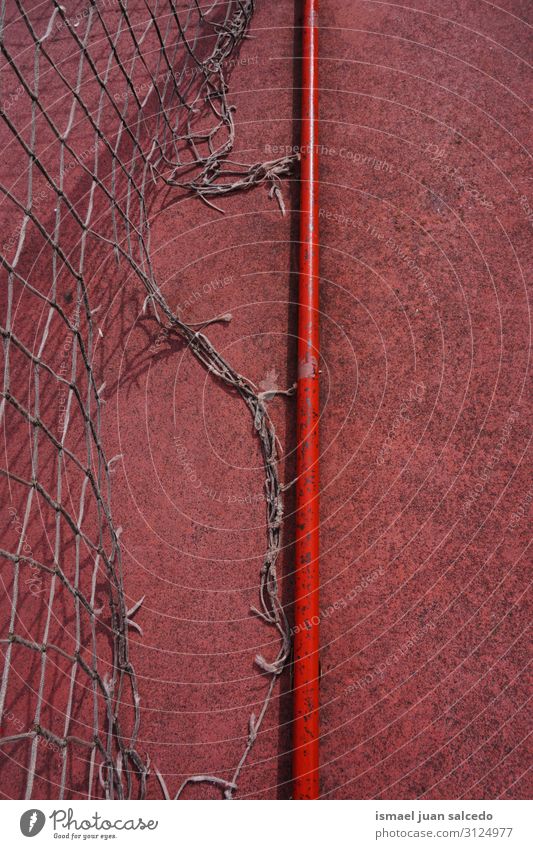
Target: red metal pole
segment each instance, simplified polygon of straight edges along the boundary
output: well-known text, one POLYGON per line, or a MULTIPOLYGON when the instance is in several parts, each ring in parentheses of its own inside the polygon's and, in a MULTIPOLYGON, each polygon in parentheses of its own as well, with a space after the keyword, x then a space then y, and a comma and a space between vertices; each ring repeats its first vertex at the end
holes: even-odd
POLYGON ((319 331, 318 164, 318 0, 304 0, 302 67, 301 173, 300 224, 299 314, 298 327, 296 532, 295 555, 294 723, 293 728, 293 799, 316 799, 319 794, 319 498, 319 447, 318 430, 319 408, 319 331))

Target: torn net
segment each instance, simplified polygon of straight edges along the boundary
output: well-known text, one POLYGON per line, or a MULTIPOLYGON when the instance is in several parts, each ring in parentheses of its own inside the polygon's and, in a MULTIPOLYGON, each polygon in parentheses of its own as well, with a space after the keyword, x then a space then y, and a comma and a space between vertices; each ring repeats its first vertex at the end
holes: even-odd
POLYGON ((128 631, 139 606, 126 610, 119 537, 111 509, 111 460, 100 437, 105 374, 96 363, 95 317, 119 272, 131 276, 146 289, 146 307, 158 322, 185 339, 191 352, 214 377, 238 392, 252 417, 261 446, 266 475, 267 547, 261 572, 259 616, 279 633, 279 651, 274 659, 255 658, 269 680, 261 711, 249 718, 245 748, 230 782, 215 776, 193 776, 184 783, 209 781, 231 798, 290 650, 288 626, 278 595, 276 568, 283 514, 276 436, 261 393, 216 352, 202 328, 189 325, 171 310, 154 277, 150 255, 149 205, 154 193, 168 187, 189 191, 216 207, 217 196, 265 183, 284 211, 279 182, 293 164, 292 157, 250 165, 233 161, 234 115, 228 93, 227 61, 239 48, 254 12, 254 0, 212 3, 135 0, 93 0, 64 7, 53 0, 38 5, 2 0, 0 7, 3 175, 1 189, 2 341, 3 371, 0 416, 3 434, 2 498, 5 503, 1 551, 4 601, 0 633, 3 667, 0 683, 1 746, 13 795, 60 798, 71 796, 117 798, 144 797, 150 769, 159 777, 163 795, 170 793, 148 753, 138 751, 140 695, 128 648, 128 631), (69 680, 58 696, 57 680, 69 680))

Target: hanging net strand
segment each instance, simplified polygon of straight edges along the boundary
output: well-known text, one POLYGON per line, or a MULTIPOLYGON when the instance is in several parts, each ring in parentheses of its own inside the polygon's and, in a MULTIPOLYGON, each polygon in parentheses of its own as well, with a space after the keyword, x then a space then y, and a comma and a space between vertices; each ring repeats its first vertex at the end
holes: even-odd
MULTIPOLYGON (((256 656, 255 663, 270 679, 267 691, 258 716, 252 713, 248 722, 249 731, 243 754, 230 783, 213 776, 202 776, 202 780, 224 787, 224 794, 227 799, 233 798, 238 779, 259 732, 278 678, 284 670, 290 654, 291 645, 289 624, 279 596, 276 565, 281 546, 281 535, 283 520, 282 486, 279 478, 277 444, 275 429, 262 396, 248 380, 237 372, 216 350, 206 336, 183 323, 172 312, 160 292, 154 292, 153 296, 172 327, 186 340, 190 349, 194 355, 210 373, 237 392, 250 411, 260 443, 266 476, 264 487, 267 513, 267 548, 261 569, 259 586, 260 608, 251 608, 253 612, 269 625, 277 629, 279 636, 279 648, 276 658, 270 662, 260 655, 256 656)), ((178 798, 190 782, 197 783, 201 777, 194 776, 184 782, 174 798, 178 798)))
POLYGON ((243 752, 231 781, 207 775, 191 776, 175 794, 176 799, 189 783, 209 782, 231 799, 290 651, 289 627, 279 598, 276 565, 281 543, 283 512, 276 434, 262 394, 218 353, 205 334, 173 313, 156 281, 151 261, 148 205, 158 190, 188 191, 216 208, 215 197, 265 184, 284 212, 280 180, 292 170, 295 156, 248 165, 231 159, 235 141, 234 107, 229 100, 228 65, 246 37, 255 6, 253 0, 204 3, 188 0, 181 7, 173 0, 88 0, 73 11, 52 0, 29 9, 19 0, 0 0, 1 119, 4 162, 0 187, 2 384, 0 414, 3 438, 0 484, 8 515, 0 549, 4 602, 0 636, 3 664, 0 681, 0 747, 11 792, 30 798, 144 798, 151 770, 169 798, 163 777, 138 746, 141 711, 139 686, 130 657, 129 632, 143 612, 139 602, 127 610, 119 529, 115 524, 111 504, 112 459, 107 459, 102 428, 105 376, 96 364, 98 310, 113 297, 109 281, 117 281, 117 270, 142 285, 157 322, 180 335, 201 365, 242 399, 252 417, 262 453, 266 477, 267 545, 260 576, 258 616, 280 635, 275 659, 255 658, 268 683, 258 715, 249 717, 243 752))

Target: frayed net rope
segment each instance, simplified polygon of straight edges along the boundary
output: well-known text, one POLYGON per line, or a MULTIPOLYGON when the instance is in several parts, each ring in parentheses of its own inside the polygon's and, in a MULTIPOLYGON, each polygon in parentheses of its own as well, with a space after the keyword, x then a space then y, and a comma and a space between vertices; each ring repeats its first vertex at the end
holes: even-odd
MULTIPOLYGON (((260 711, 249 718, 245 748, 230 782, 214 776, 195 775, 182 784, 210 782, 232 799, 242 769, 258 734, 276 683, 290 655, 289 627, 279 598, 276 571, 283 515, 276 435, 262 394, 218 353, 204 333, 172 312, 155 280, 151 262, 147 204, 160 185, 186 190, 219 209, 214 200, 225 194, 265 184, 284 212, 280 180, 291 171, 295 156, 249 165, 231 160, 235 137, 234 109, 228 98, 227 62, 247 35, 255 4, 252 0, 207 3, 167 0, 89 0, 74 11, 53 0, 30 9, 19 0, 0 0, 0 48, 4 88, 0 112, 7 165, 0 189, 5 231, 1 245, 3 374, 0 417, 6 442, 6 465, 1 470, 10 506, 9 531, 0 550, 10 606, 0 641, 4 662, 0 684, 0 747, 24 770, 26 798, 46 792, 54 799, 76 794, 114 798, 145 797, 151 759, 139 753, 140 694, 129 652, 129 632, 141 602, 127 610, 119 537, 111 509, 112 460, 107 459, 100 435, 104 386, 95 378, 96 307, 90 300, 96 269, 106 268, 109 259, 137 275, 158 322, 183 338, 198 361, 217 379, 233 389, 247 406, 260 442, 266 475, 267 545, 260 577, 260 604, 254 612, 279 633, 279 648, 275 659, 256 658, 256 663, 270 681, 260 711), (36 671, 32 705, 33 720, 27 728, 14 715, 18 688, 29 666, 36 671), (70 681, 59 727, 54 727, 46 707, 53 701, 54 677, 60 668, 70 681), (44 776, 38 762, 44 747, 51 747, 58 762, 44 776), (15 439, 22 429, 28 438, 26 454, 15 439), (37 515, 46 539, 33 539, 37 515), (70 625, 57 636, 54 625, 65 617, 70 625), (60 363, 53 342, 64 338, 60 363), (38 612, 30 625, 23 617, 38 612), (81 722, 79 703, 88 711, 81 722)), ((154 765, 165 796, 169 795, 162 776, 154 765)))

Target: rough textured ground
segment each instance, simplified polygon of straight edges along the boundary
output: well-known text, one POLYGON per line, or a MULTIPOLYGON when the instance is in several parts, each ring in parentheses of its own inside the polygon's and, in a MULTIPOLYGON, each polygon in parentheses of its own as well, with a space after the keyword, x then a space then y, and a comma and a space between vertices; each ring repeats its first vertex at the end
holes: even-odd
MULTIPOLYGON (((532 481, 528 391, 531 321, 528 290, 533 199, 528 171, 529 3, 513 0, 497 5, 479 0, 399 3, 323 0, 321 7, 321 193, 323 397, 322 438, 322 793, 325 798, 521 798, 528 794, 527 683, 532 481)), ((105 441, 108 456, 124 455, 113 476, 114 519, 121 524, 126 592, 132 602, 146 595, 137 619, 144 632, 131 638, 143 709, 139 749, 148 751, 174 793, 184 777, 196 772, 230 776, 242 752, 250 710, 257 710, 267 686, 252 657, 276 652, 270 630, 248 612, 255 600, 265 532, 261 461, 249 416, 241 401, 209 379, 179 342, 159 335, 155 323, 142 314, 143 294, 132 283, 121 288, 101 319, 100 356, 106 371, 105 441)), ((289 386, 295 378, 297 183, 285 183, 286 218, 263 189, 223 200, 224 215, 169 191, 152 208, 152 241, 157 277, 169 300, 191 321, 231 311, 232 323, 210 327, 210 336, 233 364, 264 389, 289 386)), ((235 158, 248 161, 272 157, 298 143, 298 18, 291 3, 259 4, 252 35, 230 77, 238 127, 235 158)), ((290 794, 290 680, 283 678, 239 787, 243 798, 287 798, 290 794)), ((283 479, 294 477, 294 425, 291 399, 278 399, 270 403, 284 452, 283 479)), ((282 592, 291 616, 291 498, 288 491, 282 592)), ((14 794, 11 763, 4 766, 3 795, 14 794)), ((193 796, 216 797, 217 791, 196 787, 193 796)))

